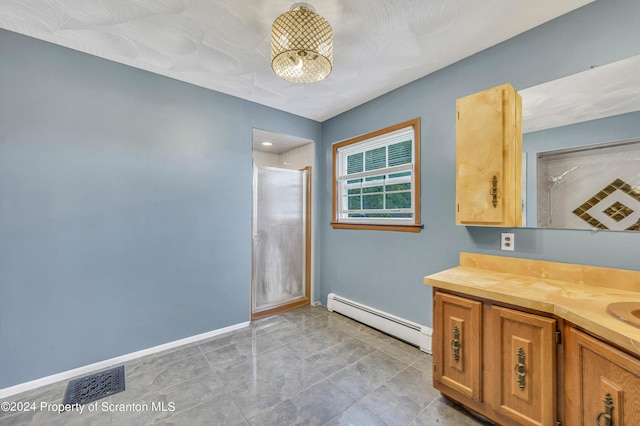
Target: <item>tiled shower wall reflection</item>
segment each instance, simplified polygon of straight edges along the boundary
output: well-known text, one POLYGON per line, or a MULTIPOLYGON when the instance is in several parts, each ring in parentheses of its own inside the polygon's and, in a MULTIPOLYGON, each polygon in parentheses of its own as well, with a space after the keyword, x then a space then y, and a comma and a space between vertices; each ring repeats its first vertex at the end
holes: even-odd
POLYGON ((253 155, 253 160, 256 165, 261 166, 275 167, 299 170, 309 166, 313 166, 314 160, 314 144, 310 143, 294 149, 285 152, 281 154, 276 154, 267 152, 257 151, 254 150, 253 155))
POLYGON ((542 153, 538 153, 537 194, 537 207, 538 227, 547 228, 630 230, 640 230, 640 139, 587 146, 575 149, 542 153))

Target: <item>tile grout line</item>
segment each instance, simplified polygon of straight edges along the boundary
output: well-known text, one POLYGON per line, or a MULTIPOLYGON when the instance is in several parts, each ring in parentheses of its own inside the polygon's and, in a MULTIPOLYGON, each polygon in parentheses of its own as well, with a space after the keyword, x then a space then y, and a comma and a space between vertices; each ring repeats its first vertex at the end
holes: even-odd
MULTIPOLYGON (((303 387, 297 392, 284 393, 287 397, 278 401, 271 409, 278 405, 290 400, 298 394, 307 391, 325 380, 353 399, 352 403, 339 414, 328 420, 329 423, 341 415, 350 408, 362 401, 373 392, 412 368, 430 376, 430 372, 416 367, 424 358, 418 354, 412 361, 406 361, 412 354, 403 347, 407 342, 397 341, 403 344, 396 347, 383 340, 372 340, 375 344, 360 339, 365 338, 371 339, 375 334, 370 331, 378 331, 369 326, 355 322, 348 318, 337 317, 338 321, 331 320, 335 315, 324 310, 320 312, 303 312, 299 316, 291 315, 290 317, 282 316, 279 321, 265 327, 254 327, 251 323, 248 328, 251 335, 234 342, 225 344, 206 351, 203 347, 208 343, 214 345, 215 340, 220 340, 224 335, 216 336, 204 342, 193 342, 173 349, 161 355, 157 354, 150 355, 150 362, 163 356, 168 355, 193 346, 197 347, 196 351, 190 351, 177 357, 166 366, 163 361, 154 366, 161 370, 169 368, 175 363, 199 357, 204 357, 209 370, 205 373, 176 382, 157 390, 140 395, 140 399, 147 397, 193 380, 197 380, 210 374, 219 382, 224 392, 187 408, 176 412, 165 418, 154 421, 161 422, 200 407, 224 395, 232 400, 234 404, 239 411, 244 421, 250 424, 250 420, 262 414, 267 408, 259 411, 249 418, 241 408, 235 397, 235 391, 231 393, 229 385, 236 382, 232 380, 228 385, 214 366, 207 355, 214 351, 244 342, 249 339, 254 340, 261 336, 268 336, 283 330, 282 336, 270 336, 277 340, 277 345, 263 352, 259 352, 253 348, 249 353, 250 359, 236 362, 233 352, 229 351, 230 359, 234 360, 229 366, 252 360, 256 361, 264 355, 290 345, 299 345, 305 339, 312 339, 316 331, 326 332, 327 343, 331 342, 330 346, 319 345, 320 350, 311 350, 315 346, 308 347, 300 357, 297 353, 293 353, 300 363, 317 354, 335 347, 349 341, 356 342, 361 348, 368 347, 372 351, 361 356, 330 374, 326 375, 322 373, 318 374, 319 379, 303 387), (367 358, 380 353, 402 363, 403 368, 376 386, 374 390, 367 392, 361 397, 357 399, 334 381, 336 376, 367 358), (341 328, 342 324, 354 334, 348 333, 341 328), (302 329, 302 333, 295 333, 295 327, 302 329), (402 359, 405 349, 407 356, 402 359), (289 326, 293 329, 289 334, 289 326), (309 320, 309 326, 304 325, 309 320), (362 330, 356 327, 364 327, 362 330), (191 354, 185 358, 181 357, 191 354), (307 350, 309 354, 305 356, 307 350)), ((413 418, 414 422, 430 407, 439 400, 437 395, 424 406, 422 410, 413 418)), ((387 424, 379 416, 364 406, 367 411, 382 423, 387 424)), ((232 331, 226 336, 232 338, 235 333, 243 333, 245 329, 232 331)), ((346 352, 346 358, 360 350, 352 348, 352 352, 346 352)), ((13 413, 2 420, 10 420, 15 418, 13 413)), ((428 370, 428 360, 423 366, 428 370)), ((32 420, 30 424, 40 424, 32 420)), ((113 424, 113 416, 109 419, 113 424)), ((277 359, 271 356, 272 361, 277 359)), ((340 367, 340 361, 336 364, 340 367)), ((198 370, 203 371, 201 366, 198 370)), ((79 420, 77 424, 83 422, 79 420)))
MULTIPOLYGON (((226 394, 230 396, 236 406, 240 411, 245 421, 250 424, 250 419, 260 414, 257 414, 248 419, 244 412, 237 403, 232 392, 230 392, 225 381, 219 376, 217 371, 213 366, 206 355, 208 353, 237 343, 239 342, 235 342, 210 351, 204 352, 199 343, 198 348, 203 356, 204 356, 210 368, 224 387, 226 394)), ((302 340, 305 336, 300 337, 290 341, 274 347, 261 353, 265 354, 285 346, 297 340, 302 340)), ((293 322, 284 316, 284 320, 288 322, 288 325, 293 325, 304 320, 293 322)), ((242 341, 250 339, 255 340, 256 336, 255 335, 242 340, 242 341)), ((275 329, 264 333, 265 335, 278 331, 275 329)), ((238 361, 240 362, 228 364, 229 366, 238 364, 245 361, 238 361)), ((255 360, 255 356, 258 355, 252 352, 251 358, 255 360)), ((249 327, 254 334, 256 330, 250 325, 249 327)), ((312 385, 301 390, 302 391, 320 382, 320 380, 312 385)), ((279 402, 281 403, 291 398, 289 396, 288 398, 279 402)), ((299 361, 303 361, 302 357, 299 361)), ((319 314, 313 317, 321 315, 319 314)))
POLYGON ((218 374, 218 373, 212 365, 202 348, 198 344, 198 348, 199 348, 206 361, 213 373, 220 382, 224 388, 225 392, 229 396, 236 406, 240 412, 245 422, 249 423, 249 421, 246 417, 245 413, 243 411, 238 405, 233 395, 229 390, 225 382, 218 374))
MULTIPOLYGON (((313 387, 326 380, 331 383, 335 385, 344 392, 347 393, 332 381, 331 382, 330 376, 325 376, 323 374, 321 378, 302 388, 299 393, 305 392, 313 387)), ((346 368, 358 362, 367 356, 377 351, 377 349, 370 345, 364 342, 360 341, 353 336, 348 335, 348 339, 352 339, 361 343, 374 349, 373 351, 351 363, 337 371, 331 374, 334 375, 346 368)), ((327 350, 345 342, 343 341, 334 344, 324 349, 320 352, 327 350)), ((312 336, 309 336, 304 335, 287 343, 288 344, 297 340, 301 340, 312 336)), ((291 399, 295 394, 288 397, 278 403, 277 406, 291 399)), ((338 328, 327 325, 327 328, 333 328, 336 330, 341 331, 338 328)), ((304 362, 307 358, 300 358, 299 362, 304 362)), ((255 414, 257 415, 250 417, 253 418, 260 414, 255 414)), ((283 344, 277 348, 284 346, 283 344)), ((251 423, 249 418, 247 421, 251 423)), ((276 349, 275 347, 270 350, 276 349)))

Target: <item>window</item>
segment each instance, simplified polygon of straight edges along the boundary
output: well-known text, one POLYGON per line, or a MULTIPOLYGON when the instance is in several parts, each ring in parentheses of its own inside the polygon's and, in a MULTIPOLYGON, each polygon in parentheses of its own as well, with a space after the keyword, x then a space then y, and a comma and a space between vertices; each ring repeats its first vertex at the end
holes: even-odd
POLYGON ((419 136, 420 120, 416 119, 333 144, 333 213, 332 224, 334 228, 374 229, 413 232, 420 232, 420 140, 419 136))

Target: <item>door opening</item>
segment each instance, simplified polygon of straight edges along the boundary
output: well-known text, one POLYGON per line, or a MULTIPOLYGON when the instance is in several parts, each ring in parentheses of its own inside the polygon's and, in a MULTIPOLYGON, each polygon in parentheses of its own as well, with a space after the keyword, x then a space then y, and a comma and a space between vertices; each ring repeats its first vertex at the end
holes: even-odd
POLYGON ((256 130, 254 130, 254 157, 252 203, 252 261, 251 284, 251 319, 255 320, 310 304, 311 300, 311 183, 311 167, 307 166, 297 169, 292 168, 300 164, 301 152, 313 153, 313 145, 304 149, 295 148, 295 152, 289 156, 282 154, 275 155, 261 151, 256 153, 256 130), (297 161, 286 161, 293 158, 297 161), (281 165, 289 168, 277 167, 281 165))

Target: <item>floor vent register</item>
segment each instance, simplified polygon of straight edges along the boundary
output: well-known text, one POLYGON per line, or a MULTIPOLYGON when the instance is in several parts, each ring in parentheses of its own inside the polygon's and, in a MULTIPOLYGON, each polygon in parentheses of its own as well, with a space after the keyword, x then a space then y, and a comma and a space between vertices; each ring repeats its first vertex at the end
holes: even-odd
POLYGON ((66 389, 63 404, 84 404, 98 400, 120 392, 125 390, 124 366, 120 366, 70 381, 66 389))

